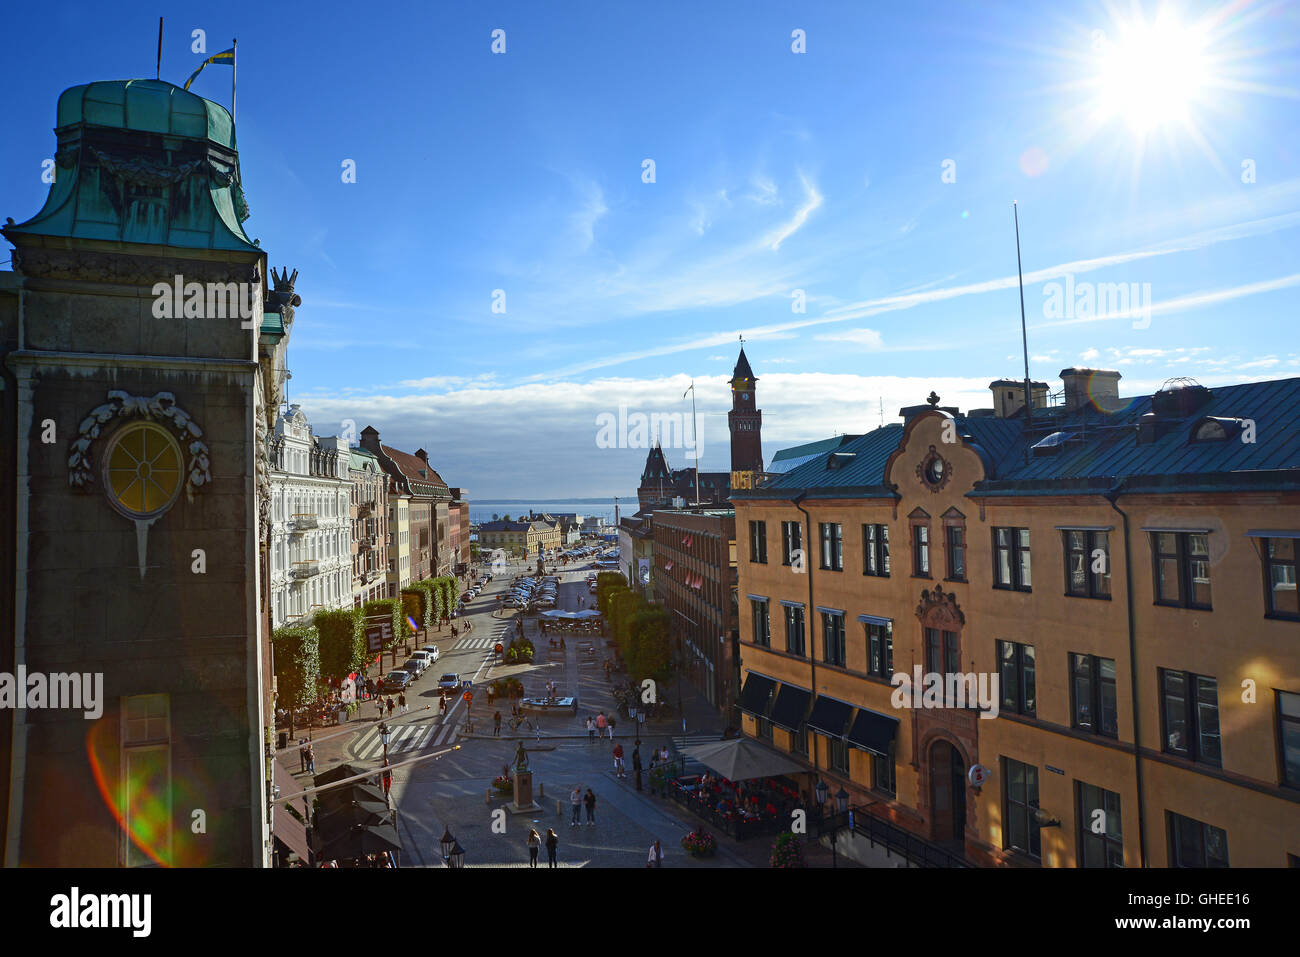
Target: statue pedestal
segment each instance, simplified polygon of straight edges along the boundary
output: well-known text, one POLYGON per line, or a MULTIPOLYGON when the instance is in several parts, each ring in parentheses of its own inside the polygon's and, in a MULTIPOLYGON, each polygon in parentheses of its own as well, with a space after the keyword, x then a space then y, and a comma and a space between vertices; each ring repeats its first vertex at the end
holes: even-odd
POLYGON ((533 797, 532 772, 525 770, 515 770, 513 779, 514 791, 514 801, 508 806, 511 813, 530 813, 541 809, 540 805, 536 804, 533 797))

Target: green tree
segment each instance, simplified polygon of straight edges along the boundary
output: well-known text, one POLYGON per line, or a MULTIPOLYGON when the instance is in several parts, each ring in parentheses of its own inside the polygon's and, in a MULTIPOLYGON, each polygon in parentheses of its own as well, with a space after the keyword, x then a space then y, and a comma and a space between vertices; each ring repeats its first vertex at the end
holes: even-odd
POLYGON ((609 611, 607 615, 611 636, 619 648, 626 648, 629 637, 628 627, 634 614, 645 606, 645 602, 636 592, 626 588, 614 588, 609 594, 607 603, 609 611))
POLYGON ((320 610, 315 616, 313 623, 318 635, 318 657, 320 673, 327 678, 340 682, 353 672, 361 669, 367 659, 364 632, 359 609, 320 610))
POLYGON ((393 637, 384 650, 392 654, 394 663, 396 663, 396 650, 399 644, 404 644, 413 632, 401 612, 401 603, 395 599, 379 599, 364 604, 361 610, 363 618, 373 625, 379 623, 386 617, 391 620, 393 637))
POLYGON ((611 590, 617 587, 628 588, 628 581, 622 574, 617 572, 606 571, 597 573, 597 606, 603 615, 608 613, 608 596, 611 590))
POLYGON ((670 634, 670 620, 667 610, 659 606, 648 605, 633 614, 627 627, 628 639, 624 654, 627 663, 629 675, 637 684, 647 678, 653 679, 658 685, 663 686, 673 677, 673 644, 670 634))
POLYGON ((320 674, 319 639, 315 626, 296 626, 277 629, 272 634, 278 706, 287 709, 290 714, 289 735, 294 733, 293 714, 296 709, 312 705, 317 699, 320 674))

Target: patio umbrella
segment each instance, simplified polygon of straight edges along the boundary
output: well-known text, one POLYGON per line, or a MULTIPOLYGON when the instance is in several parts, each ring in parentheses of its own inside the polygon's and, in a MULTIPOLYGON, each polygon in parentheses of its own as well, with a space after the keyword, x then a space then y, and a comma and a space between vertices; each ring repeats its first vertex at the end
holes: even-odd
POLYGON ((322 841, 317 852, 317 859, 322 861, 335 860, 351 860, 386 851, 400 851, 401 847, 395 827, 389 823, 381 825, 354 825, 346 831, 327 841, 322 841))
POLYGON ((316 831, 326 840, 332 839, 355 825, 387 824, 392 822, 392 816, 388 807, 381 802, 353 800, 347 803, 331 805, 317 814, 316 831))
POLYGON ((365 768, 355 766, 344 763, 314 776, 314 783, 318 788, 365 772, 365 768))
POLYGON ((362 782, 355 782, 349 785, 338 787, 328 791, 321 792, 317 797, 320 803, 320 811, 324 811, 353 802, 372 802, 387 806, 387 802, 383 791, 374 785, 362 782))
POLYGON ((788 758, 779 752, 762 745, 750 738, 740 738, 686 747, 683 753, 730 780, 739 781, 806 771, 806 767, 788 758))

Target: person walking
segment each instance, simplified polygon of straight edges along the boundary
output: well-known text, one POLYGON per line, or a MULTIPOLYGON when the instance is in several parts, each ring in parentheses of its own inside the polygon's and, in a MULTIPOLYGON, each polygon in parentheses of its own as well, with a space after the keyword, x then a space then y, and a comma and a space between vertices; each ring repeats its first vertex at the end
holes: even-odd
POLYGON ((406 698, 403 691, 398 695, 398 703, 402 714, 408 713, 408 707, 406 698))
POLYGON ((440 695, 440 716, 445 716, 447 712, 447 700, 445 695, 440 695))
POLYGON ((580 822, 580 816, 583 800, 580 785, 575 785, 570 794, 571 812, 571 826, 579 826, 580 822))
POLYGON ((308 743, 306 751, 307 771, 311 774, 315 774, 315 761, 314 750, 312 744, 308 743))
POLYGON ((614 767, 617 775, 620 779, 625 777, 624 762, 624 751, 621 744, 616 744, 613 750, 614 767))
POLYGON ((643 767, 639 747, 635 747, 632 756, 632 761, 636 791, 642 791, 642 771, 643 767))
POLYGON ((499 736, 502 718, 500 711, 496 710, 493 717, 494 725, 493 732, 494 736, 499 736))
POLYGON ((376 696, 375 700, 378 713, 378 717, 381 721, 384 716, 384 704, 382 696, 376 696))
POLYGON ((595 731, 596 727, 594 719, 589 715, 586 722, 586 727, 589 737, 589 742, 595 741, 595 731))
POLYGON ((390 696, 387 700, 387 708, 388 716, 391 718, 395 709, 393 698, 390 696))
POLYGON ((657 838, 650 847, 648 856, 647 865, 648 868, 657 868, 661 867, 664 858, 664 854, 660 842, 657 838))
POLYGON ((531 828, 528 833, 527 838, 527 845, 529 853, 529 864, 530 868, 536 868, 541 842, 540 836, 535 828, 531 828))
POLYGON ((583 799, 586 809, 587 826, 595 826, 595 818, 596 796, 589 786, 583 799))
POLYGON ((603 711, 600 711, 596 720, 596 725, 598 737, 605 737, 608 721, 603 711))
POLYGON ((612 741, 615 736, 616 717, 611 715, 608 719, 609 737, 612 741))
POLYGON ((548 854, 548 868, 557 868, 557 863, 558 836, 553 828, 548 828, 545 842, 548 854))

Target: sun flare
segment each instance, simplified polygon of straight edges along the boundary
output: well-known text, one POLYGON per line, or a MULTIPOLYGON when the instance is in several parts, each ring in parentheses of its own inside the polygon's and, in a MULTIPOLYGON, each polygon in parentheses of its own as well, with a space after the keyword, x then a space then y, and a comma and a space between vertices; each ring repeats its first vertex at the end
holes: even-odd
POLYGON ((1100 95, 1098 105, 1101 120, 1123 119, 1134 133, 1141 136, 1168 124, 1187 125, 1191 120, 1191 108, 1200 100, 1211 78, 1210 60, 1206 52, 1208 37, 1204 27, 1180 24, 1172 14, 1163 10, 1151 23, 1141 19, 1118 24, 1116 35, 1098 37, 1100 95))

